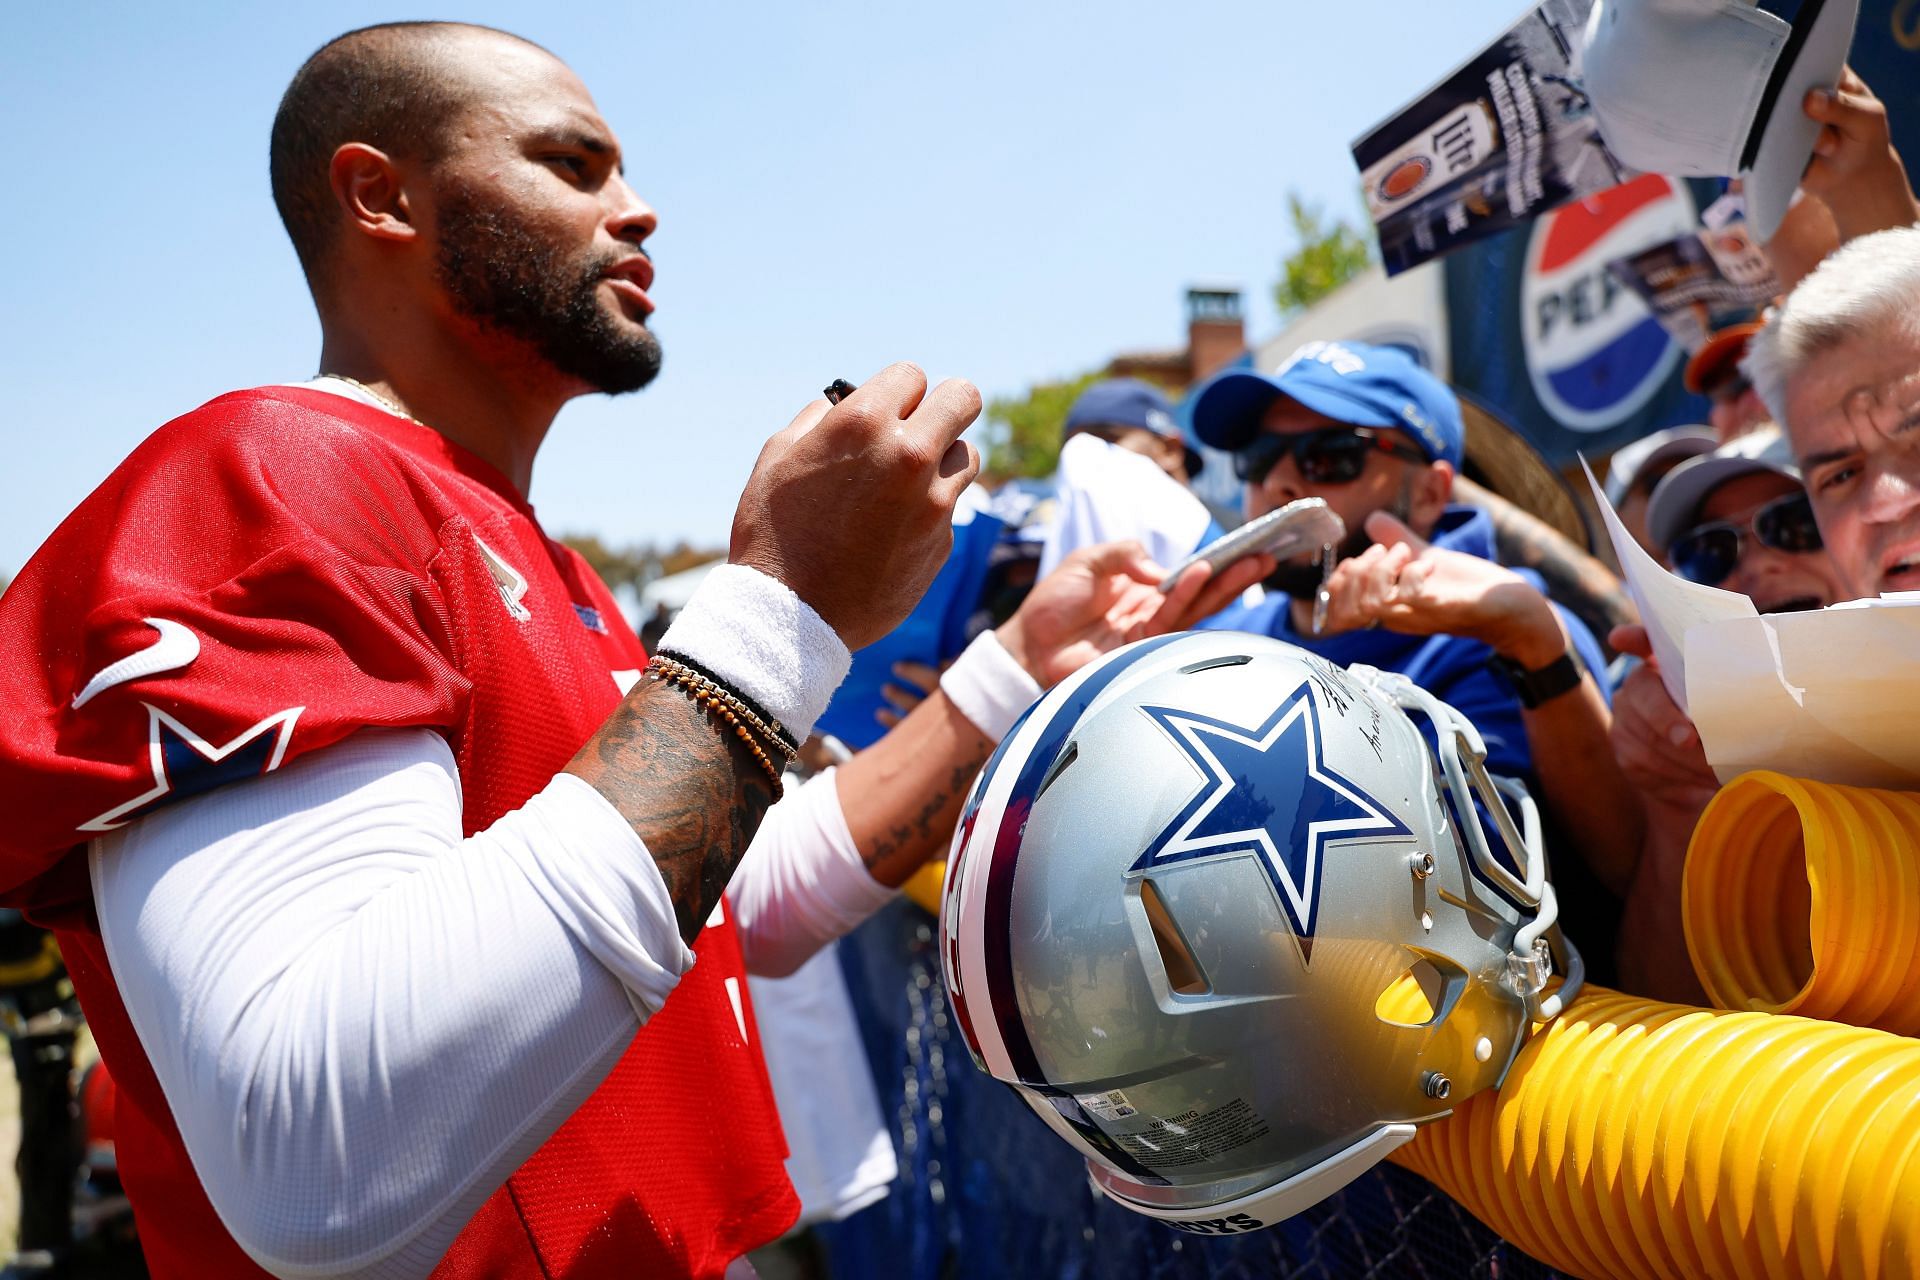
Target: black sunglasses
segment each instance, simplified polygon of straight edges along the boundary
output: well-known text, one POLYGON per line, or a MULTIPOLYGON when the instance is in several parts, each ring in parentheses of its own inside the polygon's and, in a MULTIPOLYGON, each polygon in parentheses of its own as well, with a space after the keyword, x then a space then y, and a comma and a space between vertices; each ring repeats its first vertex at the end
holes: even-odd
POLYGON ((1393 432, 1382 432, 1367 428, 1338 426, 1302 433, 1285 435, 1264 433, 1234 454, 1234 474, 1245 483, 1257 486, 1263 482, 1282 457, 1291 453, 1304 480, 1314 485, 1341 485, 1358 480, 1369 456, 1378 452, 1425 464, 1426 456, 1393 432))
POLYGON ((1695 527, 1674 540, 1668 548, 1669 561, 1683 579, 1714 587, 1733 573, 1742 551, 1741 542, 1749 532, 1764 546, 1786 553, 1799 554, 1821 550, 1823 544, 1808 495, 1804 491, 1785 495, 1759 507, 1745 523, 1713 521, 1695 527))

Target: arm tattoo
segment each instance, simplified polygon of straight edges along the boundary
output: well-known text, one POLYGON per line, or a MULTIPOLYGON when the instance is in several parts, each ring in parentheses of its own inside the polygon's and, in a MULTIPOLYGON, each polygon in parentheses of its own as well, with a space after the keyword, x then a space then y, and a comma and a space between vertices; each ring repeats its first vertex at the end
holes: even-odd
POLYGON ((606 796, 646 844, 668 887, 682 937, 691 945, 721 897, 773 799, 771 780, 733 734, 677 689, 644 679, 566 767, 606 796))
POLYGON ((888 830, 860 851, 864 865, 871 874, 888 861, 911 858, 915 869, 935 856, 951 838, 967 788, 991 751, 990 743, 986 751, 954 763, 943 785, 934 786, 910 816, 889 826, 888 830))

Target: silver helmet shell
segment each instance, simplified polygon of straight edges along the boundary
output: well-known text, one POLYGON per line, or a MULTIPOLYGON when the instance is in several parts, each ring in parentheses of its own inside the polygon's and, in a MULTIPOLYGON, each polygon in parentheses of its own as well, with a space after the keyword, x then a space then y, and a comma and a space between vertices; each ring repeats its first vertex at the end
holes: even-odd
POLYGON ((1482 740, 1464 718, 1397 675, 1337 667, 1277 639, 1209 631, 1141 641, 1088 666, 1035 704, 984 768, 965 806, 943 883, 942 957, 957 1024, 979 1066, 1015 1088, 1049 1126, 1085 1156, 1094 1186, 1124 1206, 1194 1233, 1227 1234, 1271 1225, 1331 1195, 1463 1098, 1501 1081, 1533 1019, 1551 1016, 1579 981, 1577 955, 1558 996, 1544 995, 1555 907, 1525 790, 1486 777, 1482 740), (1431 718, 1439 750, 1430 748, 1404 707, 1431 718))

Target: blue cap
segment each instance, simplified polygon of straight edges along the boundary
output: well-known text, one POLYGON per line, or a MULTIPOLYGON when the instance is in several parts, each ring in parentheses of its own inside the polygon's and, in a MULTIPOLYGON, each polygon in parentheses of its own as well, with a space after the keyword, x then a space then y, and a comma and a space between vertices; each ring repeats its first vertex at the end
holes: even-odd
POLYGON ((1167 438, 1179 440, 1185 445, 1186 470, 1189 478, 1199 475, 1205 465, 1202 455, 1187 442, 1175 418, 1171 402, 1158 388, 1137 378, 1118 378, 1097 382, 1082 392, 1069 411, 1063 430, 1063 438, 1088 427, 1113 426, 1141 428, 1167 438))
POLYGON ((1196 394, 1192 417, 1195 434, 1206 445, 1231 451, 1245 447, 1260 432, 1263 415, 1280 394, 1334 421, 1355 426, 1396 429, 1406 433, 1430 461, 1444 460, 1459 468, 1464 454, 1465 431, 1458 400, 1452 390, 1399 349, 1356 342, 1313 342, 1300 346, 1269 374, 1247 369, 1228 370, 1216 376, 1196 394))
POLYGON ((1068 435, 1087 427, 1105 425, 1142 428, 1164 437, 1181 438, 1170 402, 1158 389, 1138 378, 1106 379, 1089 387, 1077 398, 1067 416, 1064 433, 1068 435))

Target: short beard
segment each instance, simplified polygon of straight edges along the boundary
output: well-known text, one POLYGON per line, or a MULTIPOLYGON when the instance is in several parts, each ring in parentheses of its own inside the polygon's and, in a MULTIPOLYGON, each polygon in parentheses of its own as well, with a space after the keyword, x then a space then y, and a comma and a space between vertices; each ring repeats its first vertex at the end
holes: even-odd
MULTIPOLYGON (((1263 582, 1265 589, 1280 592, 1299 602, 1316 600, 1327 570, 1316 557, 1298 558, 1281 563, 1263 582)), ((1335 545, 1332 558, 1335 563, 1359 556, 1375 543, 1366 532, 1363 520, 1360 526, 1350 530, 1342 541, 1335 545)), ((1412 485, 1410 479, 1403 481, 1401 490, 1394 502, 1384 509, 1404 523, 1409 523, 1412 492, 1412 485)))
POLYGON ((440 216, 436 274, 458 311, 492 331, 525 345, 552 369, 604 393, 619 394, 640 390, 658 375, 662 357, 658 341, 650 331, 627 332, 601 304, 597 290, 607 268, 626 254, 607 253, 584 263, 570 262, 556 247, 516 220, 501 206, 458 188, 445 191, 440 216))
MULTIPOLYGON (((1296 600, 1311 601, 1317 597, 1325 573, 1316 553, 1314 557, 1303 559, 1298 558, 1283 562, 1264 580, 1263 585, 1269 590, 1280 592, 1296 600)), ((1334 549, 1333 558, 1336 563, 1357 556, 1373 545, 1373 541, 1362 526, 1350 532, 1334 549)))

